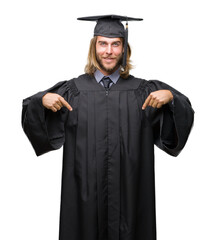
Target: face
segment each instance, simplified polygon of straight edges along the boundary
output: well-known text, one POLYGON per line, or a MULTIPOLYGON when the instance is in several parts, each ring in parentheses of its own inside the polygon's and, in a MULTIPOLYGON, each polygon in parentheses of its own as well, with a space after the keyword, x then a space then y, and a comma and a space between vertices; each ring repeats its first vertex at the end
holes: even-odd
POLYGON ((99 63, 101 72, 105 75, 109 75, 113 73, 121 65, 123 53, 123 43, 121 39, 122 38, 108 38, 100 36, 97 37, 96 46, 96 55, 98 63, 99 63))

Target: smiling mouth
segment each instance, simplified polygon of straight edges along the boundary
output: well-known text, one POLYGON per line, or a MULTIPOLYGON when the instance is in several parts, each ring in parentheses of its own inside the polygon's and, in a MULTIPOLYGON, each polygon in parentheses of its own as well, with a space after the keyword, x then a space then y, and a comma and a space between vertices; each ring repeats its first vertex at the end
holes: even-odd
POLYGON ((106 61, 111 61, 115 60, 115 58, 111 58, 107 57, 106 58, 102 58, 106 61))

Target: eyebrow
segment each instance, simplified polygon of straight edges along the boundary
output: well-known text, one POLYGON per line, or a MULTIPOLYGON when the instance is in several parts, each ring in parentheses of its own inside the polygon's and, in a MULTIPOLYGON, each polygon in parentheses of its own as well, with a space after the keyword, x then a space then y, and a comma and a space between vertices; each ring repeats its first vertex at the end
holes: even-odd
MULTIPOLYGON (((122 43, 120 42, 122 41, 118 40, 113 42, 110 44, 117 43, 122 43)), ((109 43, 106 41, 101 41, 103 40, 99 41, 97 42, 99 43, 109 43)))

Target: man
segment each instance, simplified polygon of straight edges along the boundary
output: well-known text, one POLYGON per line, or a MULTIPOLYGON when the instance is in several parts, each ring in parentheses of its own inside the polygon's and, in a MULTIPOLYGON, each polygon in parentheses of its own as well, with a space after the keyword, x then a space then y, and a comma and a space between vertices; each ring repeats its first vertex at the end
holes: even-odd
POLYGON ((157 80, 148 81, 131 76, 129 72, 131 68, 130 61, 131 50, 127 40, 127 32, 120 20, 141 20, 113 15, 83 18, 79 20, 97 20, 94 37, 91 41, 85 73, 77 78, 62 82, 47 90, 36 94, 24 100, 23 105, 22 122, 24 130, 38 155, 57 149, 64 145, 60 223, 60 229, 59 240, 156 240, 156 235, 154 172, 154 144, 172 156, 177 156, 183 148, 188 138, 193 122, 193 110, 188 98, 166 84, 157 80))

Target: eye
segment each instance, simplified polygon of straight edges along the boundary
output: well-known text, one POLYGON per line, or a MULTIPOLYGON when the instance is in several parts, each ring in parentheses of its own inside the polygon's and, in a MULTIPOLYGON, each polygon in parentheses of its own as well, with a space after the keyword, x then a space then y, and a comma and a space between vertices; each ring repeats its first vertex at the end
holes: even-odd
POLYGON ((116 47, 120 46, 120 42, 115 42, 112 44, 115 48, 116 47))
POLYGON ((99 42, 99 45, 102 46, 106 46, 106 42, 99 42))

